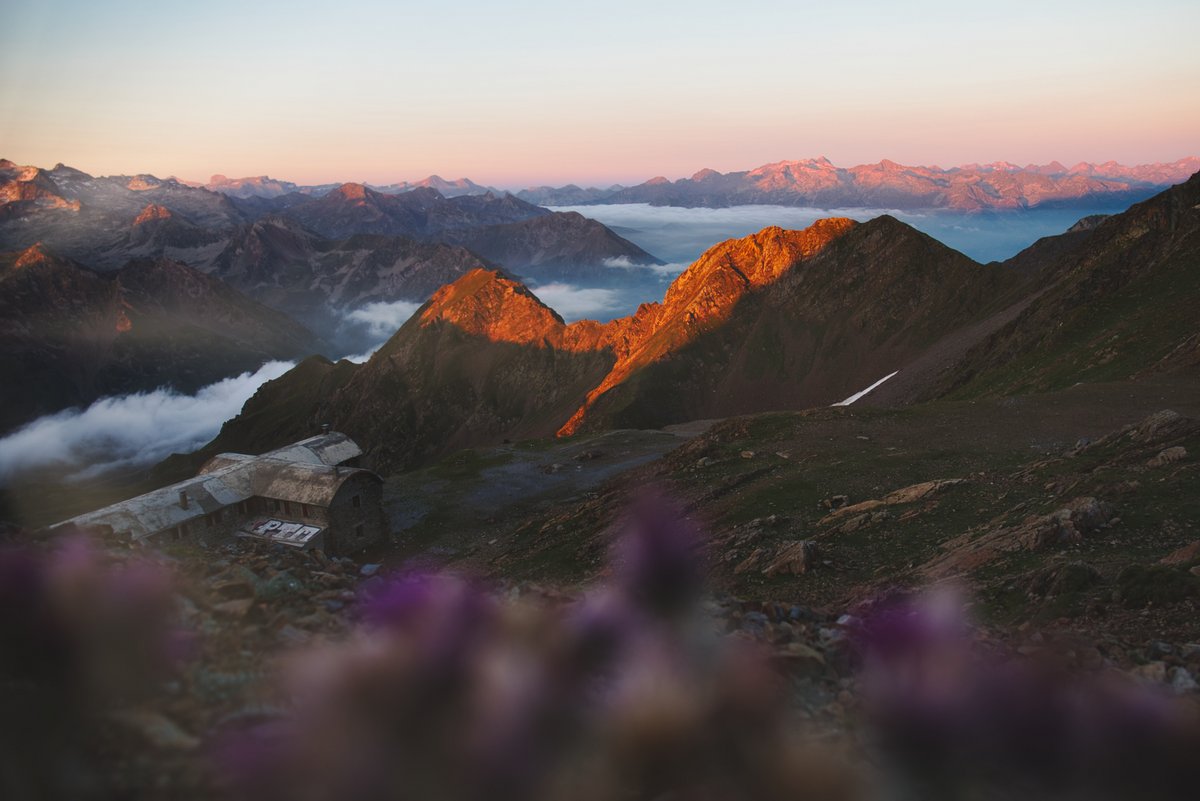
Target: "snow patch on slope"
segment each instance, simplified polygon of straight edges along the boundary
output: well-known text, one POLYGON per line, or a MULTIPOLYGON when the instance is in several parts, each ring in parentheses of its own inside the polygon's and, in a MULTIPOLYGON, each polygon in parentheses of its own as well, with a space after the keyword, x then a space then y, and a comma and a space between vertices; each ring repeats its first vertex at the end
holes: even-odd
POLYGON ((898 374, 899 370, 894 372, 880 379, 866 388, 837 403, 832 404, 832 406, 849 406, 864 397, 894 376, 898 374))

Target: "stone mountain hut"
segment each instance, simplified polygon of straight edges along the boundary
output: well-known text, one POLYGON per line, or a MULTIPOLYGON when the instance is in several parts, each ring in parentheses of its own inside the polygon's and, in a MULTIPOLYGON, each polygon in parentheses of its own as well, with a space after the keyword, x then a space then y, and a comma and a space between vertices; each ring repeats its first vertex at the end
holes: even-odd
POLYGON ((386 528, 382 508, 382 480, 373 472, 352 466, 362 453, 358 445, 343 433, 327 432, 258 456, 223 452, 209 460, 195 477, 60 523, 87 527, 103 527, 149 545, 189 540, 211 542, 242 535, 303 549, 315 548, 337 555, 350 554, 381 539, 386 528))

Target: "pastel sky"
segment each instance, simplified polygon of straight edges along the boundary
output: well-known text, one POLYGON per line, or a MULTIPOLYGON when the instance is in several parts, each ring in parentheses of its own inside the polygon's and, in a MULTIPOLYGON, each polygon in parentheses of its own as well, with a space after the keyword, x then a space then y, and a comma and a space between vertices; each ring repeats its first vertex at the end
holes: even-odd
POLYGON ((975 161, 1169 161, 1200 152, 1200 2, 1193 0, 990 2, 852 2, 507 0, 290 2, 121 0, 0 0, 0 156, 47 167, 61 161, 97 174, 146 172, 204 180, 217 171, 232 176, 267 174, 304 183, 349 180, 388 182, 437 174, 510 187, 540 183, 640 181, 659 173, 675 179, 707 166, 723 171, 822 155, 844 166, 881 160, 947 166, 975 161))

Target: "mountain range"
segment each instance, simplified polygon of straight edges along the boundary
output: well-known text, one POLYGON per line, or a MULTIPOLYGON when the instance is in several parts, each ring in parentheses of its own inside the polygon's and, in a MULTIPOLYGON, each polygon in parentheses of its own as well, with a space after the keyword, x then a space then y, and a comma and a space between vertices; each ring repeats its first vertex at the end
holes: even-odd
POLYGON ((831 208, 951 209, 960 211, 1015 210, 1043 207, 1095 206, 1121 208, 1183 180, 1200 169, 1200 158, 1188 157, 1169 164, 1152 164, 1128 167, 1110 161, 1102 164, 1079 163, 1069 168, 1059 163, 1020 166, 1006 162, 948 168, 902 165, 889 160, 847 168, 837 167, 826 158, 777 162, 746 171, 722 173, 706 168, 687 178, 672 181, 660 176, 635 186, 584 190, 572 185, 557 189, 542 187, 517 193, 519 197, 548 206, 641 203, 659 206, 720 207, 754 204, 831 208))
MULTIPOLYGON (((561 277, 574 266, 591 267, 613 258, 649 265, 659 261, 594 221, 576 215, 553 212, 508 195, 489 191, 448 197, 433 186, 420 186, 392 194, 354 183, 339 184, 316 196, 292 191, 243 198, 148 175, 95 177, 61 164, 49 170, 0 160, 0 250, 19 251, 40 241, 65 256, 100 269, 114 268, 151 247, 170 249, 168 255, 206 271, 236 230, 271 214, 289 217, 319 236, 333 241, 359 234, 402 236, 428 242, 475 242, 486 251, 497 235, 489 227, 540 221, 529 226, 537 235, 523 237, 527 247, 505 246, 506 268, 521 273, 552 265, 561 277)), ((292 186, 276 182, 282 190, 292 186)))
POLYGON ((1006 263, 981 265, 889 216, 862 223, 840 218, 822 220, 802 232, 774 228, 714 246, 674 281, 660 304, 644 304, 634 315, 603 324, 585 320, 568 325, 515 278, 499 270, 476 269, 439 291, 363 366, 314 359, 262 388, 206 451, 271 447, 257 421, 271 420, 270 438, 306 431, 328 421, 368 446, 368 459, 383 472, 417 466, 455 449, 519 438, 618 428, 654 428, 687 420, 834 404, 895 373, 866 401, 891 405, 944 397, 975 398, 1021 391, 1059 389, 1083 380, 1115 380, 1193 366, 1200 361, 1200 330, 1194 310, 1200 254, 1200 175, 1110 218, 1088 220, 1065 234, 1040 241, 1006 263))
MULTIPOLYGON (((217 173, 207 183, 179 182, 240 198, 260 197, 273 198, 292 193, 319 195, 336 189, 340 184, 330 184, 303 186, 287 181, 283 181, 264 176, 257 176, 232 179, 217 173)), ((493 187, 482 186, 466 178, 449 180, 437 175, 432 175, 427 178, 412 182, 404 181, 383 185, 366 184, 372 189, 382 193, 395 194, 422 188, 434 189, 446 197, 491 193, 503 194, 493 187)))
POLYGON ((327 338, 335 334, 343 314, 368 302, 424 301, 434 289, 474 268, 501 265, 516 274, 541 281, 610 273, 607 262, 651 266, 660 261, 595 221, 574 213, 552 212, 509 195, 496 193, 443 195, 440 180, 391 195, 360 184, 342 184, 319 194, 305 194, 289 183, 262 180, 213 182, 238 189, 230 195, 147 175, 98 178, 60 164, 49 170, 0 161, 0 252, 18 253, 39 243, 57 255, 102 272, 119 268, 134 258, 169 259, 222 278, 255 299, 287 313, 327 338))
MULTIPOLYGON (((1200 157, 1186 157, 1173 162, 1126 166, 1113 161, 1098 163, 1081 162, 1069 167, 1057 161, 1022 166, 1005 161, 945 168, 934 166, 905 166, 889 160, 841 168, 822 158, 775 162, 749 170, 724 173, 704 168, 690 177, 672 181, 660 175, 635 186, 581 187, 577 185, 528 187, 515 193, 518 198, 543 206, 570 206, 594 204, 647 203, 660 206, 713 207, 760 204, 829 208, 861 207, 907 209, 945 208, 963 211, 1012 210, 1041 207, 1126 206, 1182 181, 1200 169, 1200 157)), ((321 195, 336 189, 338 184, 303 186, 266 177, 233 179, 215 175, 205 188, 240 198, 277 198, 290 194, 321 195)), ((447 181, 435 175, 420 181, 368 187, 380 193, 393 194, 432 187, 447 197, 500 192, 466 179, 447 181)))

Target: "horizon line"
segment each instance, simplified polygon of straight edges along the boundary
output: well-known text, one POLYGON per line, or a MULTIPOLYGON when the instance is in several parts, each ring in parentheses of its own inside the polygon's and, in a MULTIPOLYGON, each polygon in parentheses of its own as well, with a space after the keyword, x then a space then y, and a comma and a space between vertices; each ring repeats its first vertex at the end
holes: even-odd
POLYGON ((0 161, 7 161, 17 166, 51 170, 60 167, 75 169, 97 178, 146 175, 161 180, 173 180, 181 184, 206 188, 218 177, 234 182, 258 178, 293 184, 299 188, 332 187, 354 184, 370 187, 385 187, 398 184, 415 184, 435 178, 451 183, 458 181, 469 181, 484 189, 494 189, 510 192, 543 187, 557 188, 567 186, 604 189, 613 186, 631 187, 641 185, 653 180, 664 179, 672 183, 693 178, 703 172, 714 172, 721 176, 739 173, 746 173, 776 165, 817 163, 824 162, 835 168, 848 170, 892 164, 911 169, 937 170, 943 172, 1008 165, 1017 171, 1048 167, 1056 163, 1069 172, 1083 165, 1094 167, 1109 165, 1131 169, 1172 165, 1191 160, 1200 161, 1200 155, 1188 154, 1170 161, 1147 161, 1136 163, 1126 163, 1111 159, 1100 161, 1079 160, 1069 164, 1061 159, 1055 159, 1042 163, 1029 162, 1023 165, 1002 158, 986 162, 974 161, 943 167, 937 164, 907 164, 885 157, 875 161, 866 161, 844 167, 823 156, 768 161, 753 167, 723 171, 707 167, 702 167, 687 174, 672 178, 659 174, 629 184, 615 178, 602 181, 565 180, 561 183, 538 182, 527 180, 520 183, 500 182, 493 184, 479 181, 469 176, 445 178, 438 171, 416 179, 338 180, 303 182, 265 173, 230 176, 224 172, 213 172, 206 181, 183 178, 172 172, 164 177, 148 172, 90 172, 61 161, 49 168, 0 156, 0 161))

